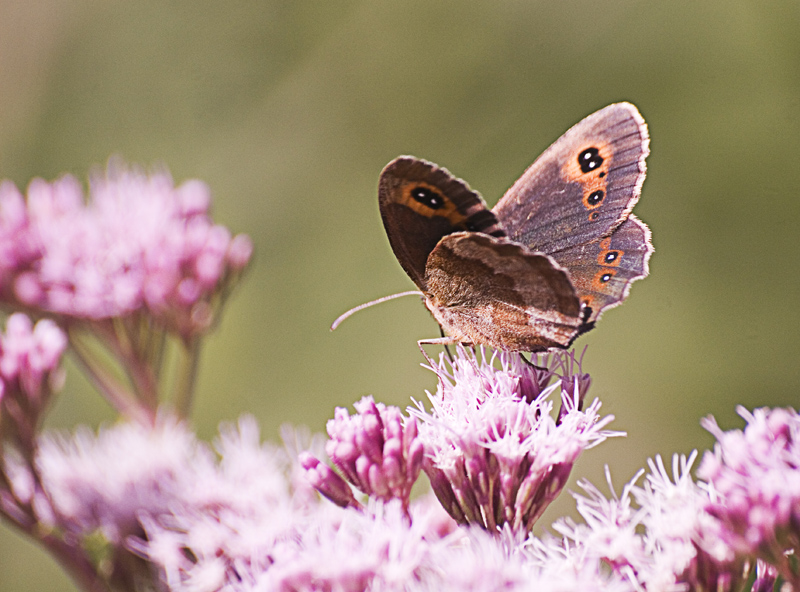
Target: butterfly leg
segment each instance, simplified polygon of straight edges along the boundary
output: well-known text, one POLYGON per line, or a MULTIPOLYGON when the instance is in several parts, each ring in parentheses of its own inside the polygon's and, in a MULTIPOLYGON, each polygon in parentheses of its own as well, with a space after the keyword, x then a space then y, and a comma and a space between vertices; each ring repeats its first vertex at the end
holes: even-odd
POLYGON ((525 357, 522 352, 519 352, 519 355, 523 362, 524 362, 529 366, 534 369, 540 371, 548 371, 547 367, 537 365, 537 364, 532 361, 534 353, 530 351, 531 360, 525 357))
MULTIPOLYGON (((452 354, 449 348, 449 344, 444 344, 444 348, 451 363, 452 364, 454 363, 454 359, 452 354)), ((446 336, 443 329, 440 324, 440 334, 442 338, 446 338, 446 336)))
POLYGON ((452 364, 454 360, 447 346, 450 345, 455 345, 461 342, 454 338, 444 335, 440 338, 428 339, 419 340, 417 343, 420 350, 428 361, 430 364, 432 361, 425 351, 422 345, 443 345, 452 364))

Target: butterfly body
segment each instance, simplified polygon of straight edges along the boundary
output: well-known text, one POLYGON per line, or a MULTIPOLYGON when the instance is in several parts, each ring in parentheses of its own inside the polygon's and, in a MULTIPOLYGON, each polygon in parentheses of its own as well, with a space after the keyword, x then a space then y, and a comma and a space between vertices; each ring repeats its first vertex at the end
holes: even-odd
POLYGON ((647 275, 647 263, 652 251, 649 229, 630 213, 641 192, 649 141, 644 121, 634 106, 621 102, 594 113, 569 130, 534 162, 491 211, 478 194, 443 168, 413 157, 399 157, 384 167, 379 184, 379 205, 389 241, 401 265, 425 296, 425 304, 449 337, 438 342, 483 344, 507 351, 536 351, 569 347, 577 336, 591 329, 603 310, 622 303, 632 282, 647 275))

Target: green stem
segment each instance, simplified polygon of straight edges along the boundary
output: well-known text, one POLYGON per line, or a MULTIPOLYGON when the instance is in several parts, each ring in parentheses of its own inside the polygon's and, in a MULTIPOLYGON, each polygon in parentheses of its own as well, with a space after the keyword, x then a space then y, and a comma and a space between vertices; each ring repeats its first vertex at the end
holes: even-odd
POLYGON ((84 371, 88 378, 118 412, 127 417, 145 423, 152 424, 154 420, 155 410, 144 405, 125 388, 92 354, 82 340, 74 331, 70 330, 69 337, 71 348, 75 358, 84 371))
POLYGON ((111 352, 127 375, 136 396, 143 405, 149 410, 154 415, 158 407, 158 387, 157 380, 147 360, 142 358, 137 345, 141 340, 134 336, 135 330, 126 323, 116 321, 110 325, 102 323, 92 323, 89 327, 89 332, 97 337, 106 348, 111 352))
POLYGON ((188 343, 184 343, 182 350, 182 354, 177 376, 173 401, 176 412, 180 418, 186 419, 189 415, 194 393, 197 377, 201 346, 201 337, 192 337, 188 343))

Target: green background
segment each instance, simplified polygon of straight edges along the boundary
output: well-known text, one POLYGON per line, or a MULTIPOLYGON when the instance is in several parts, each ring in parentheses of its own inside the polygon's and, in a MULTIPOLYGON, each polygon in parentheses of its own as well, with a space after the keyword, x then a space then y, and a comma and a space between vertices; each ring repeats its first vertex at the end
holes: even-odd
MULTIPOLYGON (((652 227, 656 250, 649 279, 636 283, 625 305, 606 314, 596 330, 579 341, 604 411, 617 416, 612 426, 630 434, 586 453, 573 473, 602 485, 602 465, 609 464, 618 488, 651 456, 708 447, 713 439, 697 424, 700 417, 713 413, 725 428, 740 426, 734 406, 797 405, 800 266, 797 225, 800 213, 800 2, 778 1, 589 2, 278 1, 220 2, 180 0, 156 2, 22 0, 0 2, 0 175, 24 187, 34 175, 50 179, 68 170, 84 179, 89 168, 115 154, 144 165, 165 163, 178 181, 198 176, 212 186, 217 220, 254 238, 255 263, 205 349, 194 418, 201 437, 212 438, 218 423, 249 411, 257 417, 267 438, 275 439, 281 423, 305 424, 320 432, 336 406, 348 405, 366 394, 403 407, 436 386, 432 373, 422 369, 415 340, 438 335, 436 324, 416 299, 400 300, 360 313, 331 334, 327 327, 340 312, 365 301, 413 287, 392 255, 377 212, 376 183, 381 167, 396 155, 409 153, 437 162, 468 181, 492 205, 542 150, 582 117, 610 103, 626 99, 637 105, 648 122, 652 138, 648 177, 636 213, 652 227)), ((74 590, 48 556, 4 525, 0 527, 0 590, 74 590)), ((112 419, 104 402, 73 378, 58 401, 48 423, 57 429, 112 419)), ((543 520, 547 523, 572 505, 565 495, 543 520)))

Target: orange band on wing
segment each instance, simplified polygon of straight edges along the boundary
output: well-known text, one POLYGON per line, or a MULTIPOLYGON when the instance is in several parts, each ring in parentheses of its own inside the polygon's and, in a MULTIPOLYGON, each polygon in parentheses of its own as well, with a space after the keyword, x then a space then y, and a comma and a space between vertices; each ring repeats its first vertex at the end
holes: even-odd
POLYGON ((428 218, 441 217, 448 219, 454 227, 460 227, 464 225, 467 217, 459 211, 454 203, 437 188, 435 186, 419 181, 403 183, 402 192, 397 202, 411 209, 415 212, 428 218), (440 197, 442 205, 436 208, 430 207, 422 203, 413 197, 412 191, 422 188, 440 197))
POLYGON ((562 167, 561 173, 568 182, 581 184, 583 192, 582 203, 587 210, 593 210, 599 207, 605 201, 609 168, 613 155, 613 149, 609 142, 596 141, 581 147, 577 151, 573 152, 562 167))

